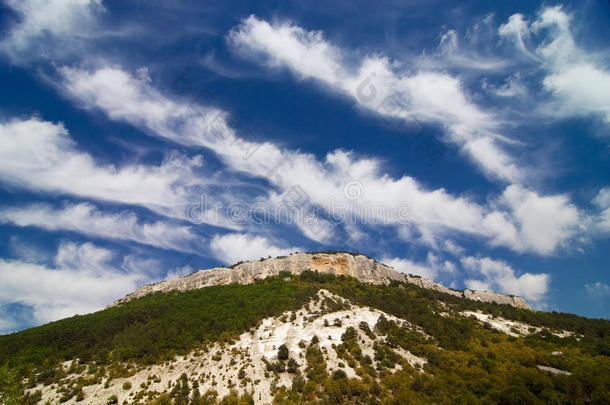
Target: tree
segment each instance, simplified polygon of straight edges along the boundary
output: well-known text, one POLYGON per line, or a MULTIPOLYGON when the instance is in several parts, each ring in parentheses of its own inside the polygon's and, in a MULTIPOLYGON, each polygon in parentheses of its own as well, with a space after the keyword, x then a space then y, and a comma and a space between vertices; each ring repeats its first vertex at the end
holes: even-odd
POLYGON ((5 366, 1 366, 0 369, 0 404, 7 405, 18 405, 22 403, 23 396, 23 392, 21 386, 17 377, 12 371, 5 366))
POLYGON ((289 357, 289 351, 286 345, 284 344, 282 344, 278 349, 278 359, 281 360, 287 360, 289 357))
POLYGON ((292 358, 290 358, 287 363, 287 371, 290 373, 296 373, 298 369, 298 363, 292 358))

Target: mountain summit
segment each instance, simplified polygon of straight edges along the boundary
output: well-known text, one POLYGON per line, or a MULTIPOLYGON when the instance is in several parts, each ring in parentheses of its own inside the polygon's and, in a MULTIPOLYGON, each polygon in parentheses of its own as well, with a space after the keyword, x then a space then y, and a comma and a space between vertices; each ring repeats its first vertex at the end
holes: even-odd
POLYGON ((136 299, 155 292, 185 291, 219 285, 224 285, 232 283, 249 284, 259 280, 285 272, 297 275, 305 271, 316 271, 323 274, 352 277, 364 283, 379 284, 388 284, 392 281, 407 282, 422 288, 429 289, 463 298, 477 301, 511 305, 520 308, 531 309, 526 301, 520 297, 487 291, 479 291, 467 289, 460 291, 448 288, 443 285, 419 276, 400 273, 391 267, 360 254, 344 252, 317 252, 315 253, 296 253, 286 256, 239 263, 230 267, 219 267, 198 271, 182 277, 153 284, 146 285, 109 305, 114 306, 136 299))

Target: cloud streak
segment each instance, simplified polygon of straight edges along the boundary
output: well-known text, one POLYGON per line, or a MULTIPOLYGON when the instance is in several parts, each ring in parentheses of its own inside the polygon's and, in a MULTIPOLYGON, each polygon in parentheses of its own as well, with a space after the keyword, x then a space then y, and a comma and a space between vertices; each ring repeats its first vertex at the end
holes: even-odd
POLYGON ((350 97, 361 107, 380 115, 409 122, 414 119, 426 122, 441 123, 446 129, 448 142, 456 144, 487 176, 509 182, 521 182, 523 174, 504 147, 508 144, 515 144, 499 134, 496 117, 472 103, 460 80, 446 73, 431 71, 410 72, 407 67, 400 67, 397 62, 378 55, 367 56, 355 62, 347 62, 353 59, 349 52, 327 42, 320 31, 308 31, 291 23, 272 24, 251 15, 229 33, 228 40, 237 53, 257 59, 263 56, 266 64, 273 67, 287 67, 301 78, 318 80, 332 90, 350 97), (389 98, 398 108, 384 108, 389 98))
MULTIPOLYGON (((344 207, 344 216, 354 211, 375 216, 375 212, 362 207, 366 204, 381 204, 393 211, 404 205, 408 207, 414 220, 408 226, 394 219, 387 224, 401 229, 401 234, 413 236, 430 246, 437 248, 439 239, 457 233, 472 235, 487 241, 493 246, 505 246, 520 252, 529 251, 548 255, 561 243, 565 242, 575 233, 564 229, 574 227, 575 217, 569 209, 560 212, 560 208, 571 208, 566 196, 541 196, 536 192, 520 186, 507 186, 503 200, 514 190, 520 190, 531 198, 549 202, 555 199, 561 200, 552 207, 559 214, 570 213, 570 216, 556 226, 557 232, 550 234, 543 230, 524 226, 526 217, 535 206, 521 207, 509 204, 480 205, 465 197, 452 195, 443 189, 430 190, 408 175, 395 180, 383 172, 383 162, 375 158, 359 158, 354 152, 339 150, 329 152, 322 162, 310 154, 294 150, 280 148, 274 144, 241 137, 239 133, 227 124, 228 116, 224 111, 196 103, 191 104, 166 97, 152 87, 146 75, 134 76, 123 70, 116 68, 103 68, 90 72, 85 70, 63 69, 65 91, 84 106, 103 110, 112 119, 130 123, 148 133, 180 144, 211 149, 222 159, 229 169, 251 176, 265 178, 274 188, 266 195, 258 196, 261 202, 272 205, 278 204, 297 189, 306 197, 304 203, 308 207, 325 207, 331 199, 339 211, 344 207), (355 181, 360 185, 362 191, 356 200, 346 194, 346 187, 355 181), (536 244, 529 244, 534 238, 539 238, 536 244)), ((313 232, 300 220, 297 224, 307 237, 326 243, 329 239, 317 239, 322 232, 313 232)), ((484 137, 470 144, 482 150, 488 148, 484 137)), ((362 224, 372 218, 360 216, 362 224)), ((326 226, 324 218, 320 217, 321 227, 326 226)), ((381 223, 387 218, 375 218, 381 223)), ((492 159, 493 153, 485 157, 492 159)))
POLYGON ((59 246, 55 260, 55 266, 51 267, 19 260, 10 260, 0 259, 0 283, 3 287, 0 291, 0 302, 4 304, 17 303, 32 308, 36 324, 41 324, 77 314, 89 313, 101 309, 112 300, 136 289, 140 282, 149 280, 142 270, 125 273, 115 270, 111 265, 114 255, 111 251, 96 246, 90 243, 80 244, 66 242, 59 246))
POLYGON ((194 250, 196 241, 203 242, 203 240, 193 233, 190 227, 175 225, 164 221, 148 222, 140 222, 134 212, 124 211, 117 213, 106 213, 89 203, 80 203, 78 204, 67 204, 60 208, 45 204, 34 204, 23 207, 11 207, 0 209, 0 223, 10 223, 22 227, 32 226, 51 231, 58 231, 63 230, 77 232, 87 236, 108 239, 131 241, 168 250, 190 252, 194 250))

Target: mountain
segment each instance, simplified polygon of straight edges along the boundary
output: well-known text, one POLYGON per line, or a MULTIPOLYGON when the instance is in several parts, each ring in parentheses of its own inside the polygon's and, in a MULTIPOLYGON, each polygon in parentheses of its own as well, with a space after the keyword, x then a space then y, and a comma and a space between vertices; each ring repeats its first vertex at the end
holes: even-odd
POLYGON ((360 254, 355 254, 347 252, 334 252, 330 253, 318 252, 316 253, 297 253, 284 257, 262 259, 258 261, 240 263, 228 268, 223 267, 203 270, 175 279, 147 285, 119 300, 115 301, 112 305, 117 305, 156 292, 166 292, 174 290, 184 291, 218 285, 225 285, 231 283, 249 284, 270 276, 275 276, 282 272, 297 274, 310 270, 325 274, 353 277, 362 282, 376 284, 387 284, 393 281, 405 282, 425 288, 468 299, 484 302, 491 302, 529 309, 527 302, 520 297, 485 291, 466 290, 458 291, 447 288, 442 285, 419 276, 403 274, 386 265, 360 254))
POLYGON ((249 404, 253 403, 448 404, 458 403, 477 404, 610 404, 610 321, 567 314, 532 311, 520 298, 488 292, 455 291, 423 278, 402 275, 391 268, 361 255, 341 252, 299 254, 201 271, 181 278, 145 286, 103 310, 83 316, 76 316, 0 337, 0 404, 120 404, 249 404))

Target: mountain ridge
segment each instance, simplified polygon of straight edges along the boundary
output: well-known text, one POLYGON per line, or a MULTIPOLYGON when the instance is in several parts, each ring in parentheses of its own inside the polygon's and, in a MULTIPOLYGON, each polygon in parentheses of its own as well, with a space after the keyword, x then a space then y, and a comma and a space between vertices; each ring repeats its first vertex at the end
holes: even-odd
POLYGON ((313 252, 309 253, 294 253, 290 255, 273 258, 266 258, 255 261, 241 262, 229 267, 218 267, 200 270, 179 278, 144 285, 133 292, 107 306, 112 307, 155 292, 183 291, 233 283, 249 284, 270 276, 279 275, 282 271, 297 275, 308 270, 326 274, 333 274, 337 276, 347 276, 355 278, 363 282, 374 284, 388 284, 392 281, 406 282, 424 288, 475 301, 510 305, 518 308, 531 309, 527 302, 522 298, 518 296, 489 291, 480 291, 468 289, 462 290, 456 290, 448 288, 437 282, 418 276, 401 273, 391 267, 359 253, 341 252, 313 252))

